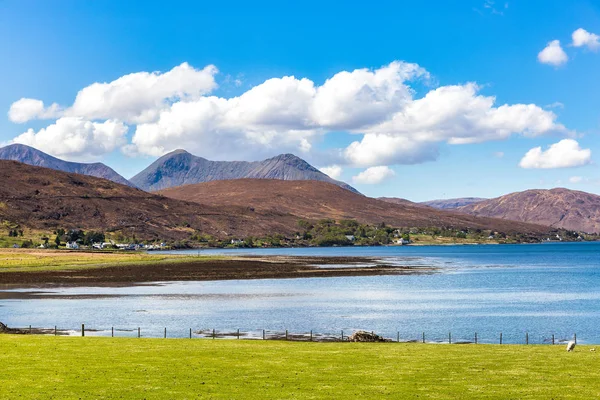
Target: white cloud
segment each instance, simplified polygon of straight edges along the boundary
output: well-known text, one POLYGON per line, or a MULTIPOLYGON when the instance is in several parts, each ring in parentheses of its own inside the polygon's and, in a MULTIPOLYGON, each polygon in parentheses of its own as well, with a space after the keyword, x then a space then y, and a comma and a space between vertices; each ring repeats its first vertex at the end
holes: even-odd
POLYGON ((339 179, 343 171, 342 167, 338 165, 331 165, 333 166, 324 167, 320 168, 320 171, 324 173, 330 177, 334 179, 339 179))
POLYGON ((572 45, 575 47, 587 47, 589 50, 596 51, 600 48, 600 36, 596 34, 589 32, 582 28, 580 28, 572 33, 572 45))
MULTIPOLYGON (((505 139, 514 134, 521 134, 528 137, 533 137, 551 133, 568 133, 564 126, 556 122, 557 116, 553 113, 533 104, 523 104, 495 106, 495 98, 478 94, 479 88, 476 84, 470 83, 465 85, 445 86, 431 91, 422 98, 413 101, 394 115, 387 121, 366 130, 366 134, 379 134, 381 139, 390 136, 400 137, 421 143, 447 142, 451 144, 463 144, 505 139)), ((381 141, 382 146, 387 144, 381 141)))
POLYGON ((541 63, 557 66, 563 65, 568 61, 568 57, 561 46, 559 40, 554 40, 549 42, 547 46, 538 54, 538 61, 541 63))
POLYGON ((573 176, 569 178, 569 182, 572 183, 577 184, 575 183, 580 183, 585 180, 584 179, 584 178, 580 176, 573 176))
POLYGON ((499 158, 503 158, 505 154, 504 152, 498 151, 493 153, 494 157, 499 158))
POLYGON ((319 86, 309 79, 290 76, 269 79, 236 97, 227 98, 209 95, 216 86, 214 65, 199 70, 185 63, 165 73, 140 72, 127 75, 108 83, 96 83, 86 87, 77 94, 74 104, 61 111, 59 106, 45 107, 40 100, 27 99, 16 102, 10 112, 18 122, 35 118, 47 118, 53 113, 64 118, 37 133, 28 131, 29 142, 35 142, 59 155, 78 157, 90 151, 96 155, 105 150, 110 153, 118 145, 127 155, 146 155, 159 156, 180 147, 201 156, 223 159, 255 159, 283 152, 309 153, 316 142, 332 131, 345 131, 358 137, 348 147, 337 151, 338 159, 320 160, 324 164, 350 164, 362 167, 398 164, 413 164, 437 159, 439 143, 462 144, 504 139, 516 134, 532 137, 553 133, 568 134, 568 130, 557 122, 557 115, 533 104, 496 105, 495 97, 480 95, 480 87, 474 83, 439 87, 418 98, 410 84, 415 79, 430 79, 427 71, 415 64, 395 61, 378 69, 359 69, 338 72, 319 86), (110 121, 134 132, 130 142, 122 144, 123 139, 109 141, 109 146, 97 145, 93 135, 78 134, 78 138, 90 143, 76 147, 41 140, 65 121, 90 121, 94 124, 110 121))
POLYGON ((395 172, 387 166, 374 166, 376 167, 371 167, 361 172, 357 175, 352 178, 352 181, 357 184, 378 184, 382 182, 395 176, 395 172))
POLYGON ((434 143, 428 143, 423 141, 413 140, 410 137, 387 134, 365 134, 360 142, 356 141, 352 143, 344 150, 343 154, 346 160, 352 164, 358 166, 369 166, 383 164, 416 164, 428 161, 434 161, 438 156, 438 146, 434 143))
POLYGON ((545 105, 544 109, 545 108, 550 109, 564 109, 564 104, 560 102, 553 102, 553 103, 545 105))
POLYGON ((412 90, 404 83, 418 77, 429 78, 428 73, 418 65, 395 61, 386 66, 374 71, 360 69, 349 72, 344 71, 336 74, 317 89, 312 108, 313 119, 321 127, 332 129, 342 129, 357 130, 388 119, 395 112, 409 103, 412 99, 412 90))
POLYGON ((65 157, 75 160, 79 159, 87 161, 98 158, 105 154, 113 151, 126 143, 125 136, 128 128, 119 121, 109 120, 101 123, 91 122, 80 118, 64 117, 59 119, 53 124, 36 132, 31 129, 13 139, 12 143, 19 143, 31 146, 58 157, 65 157))
POLYGON ((542 147, 537 147, 529 150, 521 160, 520 165, 523 168, 543 169, 575 167, 585 165, 591 162, 591 149, 581 149, 578 142, 572 139, 564 139, 556 143, 551 145, 546 151, 542 151, 542 147))
POLYGON ((42 100, 26 98, 21 98, 21 99, 13 103, 9 109, 8 116, 11 121, 17 123, 24 123, 33 119, 50 119, 58 117, 61 112, 60 107, 55 103, 46 108, 42 100))
MULTIPOLYGON (((126 75, 108 83, 94 83, 79 91, 72 106, 64 109, 63 115, 70 117, 81 117, 89 120, 102 119, 116 119, 130 123, 141 123, 155 120, 161 111, 168 108, 170 103, 175 100, 195 99, 210 92, 217 87, 214 77, 218 71, 215 66, 210 65, 201 70, 194 68, 187 63, 183 63, 164 73, 156 72, 139 72, 126 75)), ((56 113, 50 112, 58 110, 58 105, 54 104, 48 109, 44 109, 41 101, 33 99, 22 99, 12 105, 9 114, 14 122, 26 122, 32 119, 46 119, 57 117, 56 113)))

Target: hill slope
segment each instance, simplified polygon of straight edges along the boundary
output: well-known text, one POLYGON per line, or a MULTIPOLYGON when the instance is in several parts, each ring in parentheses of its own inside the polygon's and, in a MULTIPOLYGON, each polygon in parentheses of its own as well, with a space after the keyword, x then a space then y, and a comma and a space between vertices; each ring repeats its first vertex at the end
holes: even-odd
POLYGON ((70 173, 76 173, 110 180, 117 183, 126 185, 133 186, 130 182, 106 165, 101 163, 83 163, 69 162, 56 158, 34 148, 20 144, 13 144, 0 149, 0 160, 9 160, 16 161, 30 165, 35 166, 48 168, 70 173))
POLYGON ((538 225, 510 222, 498 219, 480 218, 458 213, 439 210, 422 206, 398 205, 360 195, 326 182, 310 181, 283 181, 275 180, 244 179, 240 180, 216 181, 167 189, 158 193, 176 199, 196 202, 204 205, 215 206, 225 205, 232 206, 247 206, 259 211, 270 211, 278 213, 290 214, 307 219, 315 219, 330 218, 338 220, 343 219, 355 219, 361 223, 376 224, 384 222, 388 225, 406 227, 442 227, 491 229, 508 233, 513 232, 544 234, 548 232, 549 228, 538 225))
POLYGON ((176 150, 160 158, 144 170, 135 176, 131 180, 136 186, 148 191, 155 191, 185 185, 211 181, 250 178, 288 180, 313 180, 329 182, 354 192, 358 193, 355 189, 344 183, 335 180, 313 167, 305 161, 291 154, 283 154, 267 160, 254 162, 236 161, 229 162, 225 161, 211 161, 191 154, 183 150, 176 150))
POLYGON ((27 165, 22 163, 0 160, 0 218, 0 222, 7 221, 32 229, 51 230, 59 228, 110 231, 121 231, 128 236, 135 234, 138 239, 179 239, 188 238, 196 230, 219 237, 230 235, 257 235, 275 232, 288 232, 298 219, 288 215, 250 211, 247 207, 211 207, 176 200, 152 194, 107 180, 98 178, 27 165))
POLYGON ((600 196, 584 192, 560 188, 548 190, 530 190, 518 192, 459 208, 458 211, 477 216, 484 216, 524 222, 534 222, 554 227, 591 233, 600 232, 600 196))

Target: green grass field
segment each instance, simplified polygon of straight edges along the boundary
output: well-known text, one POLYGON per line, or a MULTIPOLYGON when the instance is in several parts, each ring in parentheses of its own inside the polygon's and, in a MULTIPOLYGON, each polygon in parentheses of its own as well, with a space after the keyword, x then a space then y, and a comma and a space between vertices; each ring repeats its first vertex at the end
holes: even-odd
POLYGON ((600 352, 591 352, 590 347, 580 346, 572 353, 566 353, 564 346, 399 344, 327 343, 303 343, 279 341, 96 338, 0 335, 0 398, 5 399, 188 399, 203 398, 226 399, 302 399, 381 398, 409 399, 416 398, 447 399, 477 398, 512 399, 600 399, 600 352))
POLYGON ((161 255, 140 252, 78 251, 34 249, 0 249, 0 272, 28 272, 58 270, 71 270, 108 267, 123 265, 137 265, 142 266, 169 262, 210 261, 225 258, 220 256, 201 256, 161 255))

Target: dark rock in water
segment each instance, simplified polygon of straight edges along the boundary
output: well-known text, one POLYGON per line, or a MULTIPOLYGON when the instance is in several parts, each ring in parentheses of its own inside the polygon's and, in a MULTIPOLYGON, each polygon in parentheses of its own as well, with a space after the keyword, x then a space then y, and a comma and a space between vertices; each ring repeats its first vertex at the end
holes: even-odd
POLYGON ((23 334, 27 332, 17 329, 9 328, 8 326, 1 322, 0 323, 0 334, 4 333, 5 334, 23 334))
POLYGON ((354 332, 349 338, 349 341, 354 342, 391 342, 391 340, 378 335, 372 332, 360 331, 356 331, 358 332, 354 332))
POLYGON ((79 163, 66 161, 56 158, 34 148, 25 145, 17 144, 13 144, 0 149, 0 160, 6 160, 15 161, 34 166, 48 168, 65 172, 81 174, 110 180, 116 183, 134 187, 134 185, 105 164, 99 163, 79 163))
POLYGON ((345 189, 358 193, 355 189, 345 183, 333 179, 293 154, 283 154, 266 160, 253 162, 239 161, 211 161, 191 154, 183 150, 176 150, 161 157, 147 168, 132 178, 131 182, 138 187, 147 191, 157 191, 173 187, 213 181, 243 179, 247 178, 254 179, 301 180, 310 180, 323 181, 335 184, 345 189))

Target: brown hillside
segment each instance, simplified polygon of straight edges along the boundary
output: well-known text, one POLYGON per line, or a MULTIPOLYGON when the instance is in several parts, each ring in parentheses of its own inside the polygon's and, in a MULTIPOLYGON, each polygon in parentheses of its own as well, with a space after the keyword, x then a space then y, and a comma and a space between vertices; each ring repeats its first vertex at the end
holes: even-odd
POLYGON ((510 194, 459 208, 458 210, 472 215, 499 218, 527 222, 533 222, 560 228, 591 233, 600 233, 600 196, 584 192, 560 188, 548 190, 529 190, 510 194))
POLYGON ((244 207, 219 207, 203 206, 147 193, 140 190, 103 179, 28 165, 12 161, 0 160, 0 222, 7 221, 32 229, 53 230, 58 228, 111 231, 121 231, 128 235, 134 234, 139 238, 180 239, 187 238, 196 230, 216 236, 263 234, 275 232, 288 232, 291 226, 296 224, 297 218, 271 212, 259 213, 244 207))
POLYGON ((195 202, 213 207, 222 205, 250 207, 257 211, 290 214, 303 218, 312 220, 325 218, 340 219, 355 219, 362 223, 375 224, 383 222, 392 226, 413 227, 442 227, 491 229, 508 233, 518 232, 544 235, 550 230, 544 226, 486 218, 479 218, 459 213, 444 211, 421 206, 399 205, 386 202, 356 194, 329 183, 314 181, 293 181, 246 179, 239 180, 216 181, 177 187, 164 190, 158 193, 176 199, 195 202))

